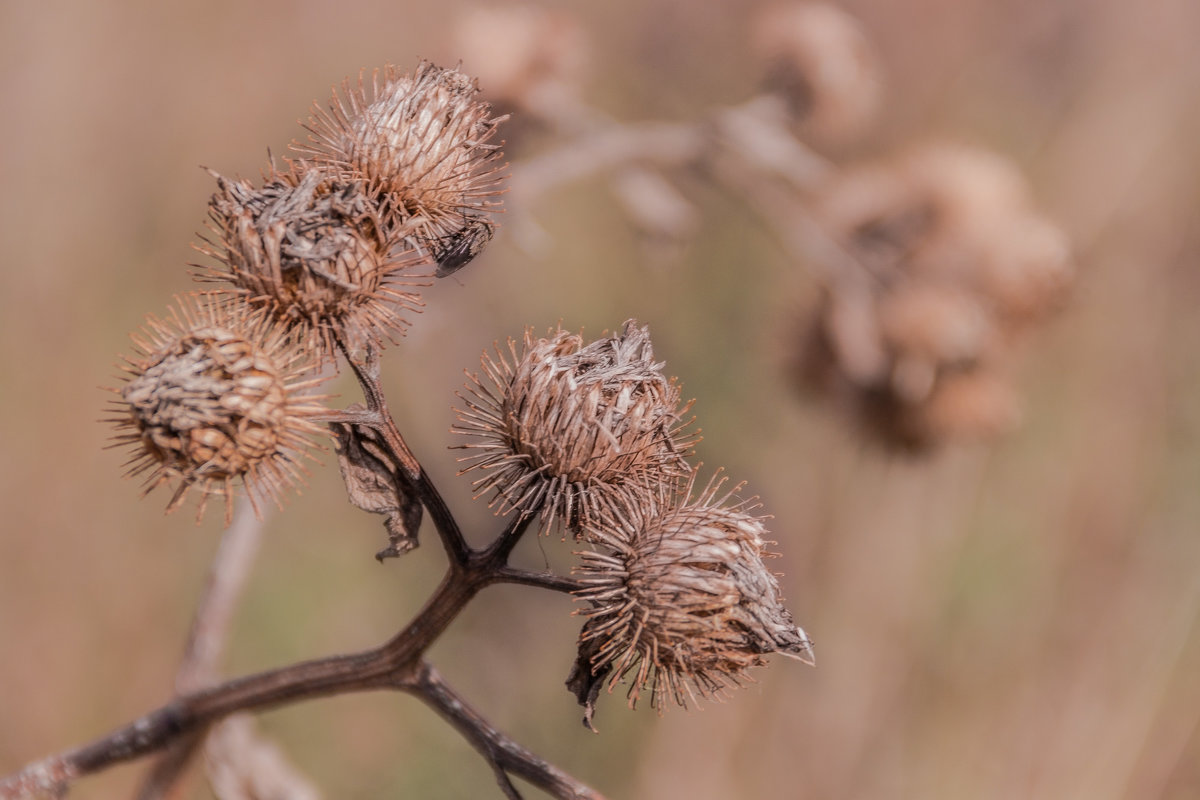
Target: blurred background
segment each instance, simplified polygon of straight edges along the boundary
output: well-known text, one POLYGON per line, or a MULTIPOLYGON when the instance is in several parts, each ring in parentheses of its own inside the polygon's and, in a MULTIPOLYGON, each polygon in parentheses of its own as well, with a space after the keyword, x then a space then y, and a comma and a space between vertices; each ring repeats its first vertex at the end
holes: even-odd
MULTIPOLYGON (((744 201, 696 173, 672 178, 697 213, 685 236, 665 249, 632 226, 603 169, 512 202, 494 243, 474 264, 424 292, 427 308, 383 363, 398 424, 478 543, 500 527, 454 472, 452 394, 491 341, 560 322, 594 337, 633 316, 649 325, 668 373, 679 376, 705 434, 697 458, 746 482, 768 510, 788 605, 816 643, 817 669, 776 657, 751 686, 699 711, 627 709, 620 694, 602 697, 593 736, 564 685, 578 629, 570 598, 517 587, 489 588, 430 654, 459 692, 520 742, 613 798, 1190 798, 1200 795, 1200 367, 1200 103, 1200 7, 1188 0, 1019 2, 976 0, 858 0, 840 6, 858 21, 880 69, 879 112, 861 133, 812 145, 843 164, 934 138, 969 142, 1007 157, 1026 175, 1036 206, 1074 242, 1075 284, 1064 309, 1025 337, 1015 376, 1022 423, 1005 437, 900 455, 872 443, 836 407, 798 392, 789 371, 805 316, 819 303, 819 270, 796 256, 744 201)), ((497 61, 468 31, 472 6, 458 2, 143 2, 0 4, 0 205, 0 583, 0 774, 108 731, 168 699, 193 607, 220 534, 218 513, 197 527, 188 511, 164 518, 165 493, 140 501, 99 421, 128 333, 192 285, 186 269, 214 185, 200 166, 252 178, 301 131, 296 122, 343 77, 389 62, 412 68, 422 56, 481 75, 497 61)), ((445 562, 430 530, 418 552, 380 567, 371 556, 386 543, 378 519, 349 508, 331 454, 301 495, 268 520, 263 549, 232 630, 227 675, 381 643, 411 617, 439 579, 445 562)), ((594 120, 694 122, 757 94, 765 67, 752 39, 756 2, 621 1, 557 6, 574 100, 591 111, 539 128, 516 112, 508 136, 511 171, 586 132, 594 120)), ((487 765, 450 729, 411 697, 376 693, 317 701, 262 715, 261 727, 328 798, 500 797, 487 765)), ((80 781, 72 798, 130 797, 146 762, 80 781)), ((520 552, 527 566, 569 565, 571 544, 543 537, 520 552)), ((177 796, 212 796, 197 768, 177 796)), ((344 375, 333 385, 347 403, 358 399, 344 375)))

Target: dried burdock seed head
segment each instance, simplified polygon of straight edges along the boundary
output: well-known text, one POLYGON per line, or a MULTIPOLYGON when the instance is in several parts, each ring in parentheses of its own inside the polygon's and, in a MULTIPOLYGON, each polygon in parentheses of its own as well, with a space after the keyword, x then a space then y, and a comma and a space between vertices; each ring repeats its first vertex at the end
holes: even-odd
POLYGON ((825 292, 814 317, 800 334, 801 343, 793 365, 801 386, 816 392, 848 414, 869 438, 894 450, 920 454, 950 440, 968 441, 988 439, 1010 431, 1017 421, 1016 405, 1006 367, 1010 355, 985 299, 952 283, 905 280, 881 293, 858 314, 834 292, 825 292), (857 350, 871 350, 871 358, 863 359, 857 350))
POLYGON ((991 246, 986 251, 980 267, 980 286, 985 295, 991 299, 1000 316, 1014 327, 1023 327, 1044 317, 1062 306, 1076 276, 1069 240, 1062 230, 1044 218, 1028 212, 1007 218, 996 225, 991 246))
POLYGON ((909 274, 956 282, 978 293, 1010 332, 1038 319, 1061 304, 1075 276, 1066 234, 1034 210, 1031 189, 1015 164, 997 154, 969 146, 941 143, 919 147, 898 161, 915 198, 929 209, 932 224, 912 249, 906 269, 909 274))
POLYGON ((1032 209, 1030 188, 1014 164, 994 153, 961 145, 929 144, 879 163, 852 168, 839 173, 822 191, 815 214, 861 268, 852 278, 827 286, 797 362, 804 379, 849 408, 865 429, 886 443, 910 450, 925 450, 945 440, 986 438, 1011 429, 1019 415, 1005 366, 1015 343, 1029 326, 1060 304, 1075 275, 1064 233, 1032 209))
POLYGON ((588 709, 601 683, 611 692, 617 683, 627 678, 630 707, 648 687, 653 706, 661 711, 672 700, 684 707, 699 696, 720 696, 727 687, 740 685, 748 669, 763 664, 765 655, 778 651, 812 664, 812 643, 783 606, 776 577, 764 565, 764 518, 755 514, 754 501, 730 502, 732 492, 720 496, 723 480, 714 480, 693 500, 690 480, 673 502, 647 504, 626 520, 606 520, 588 531, 587 539, 609 550, 584 552, 576 574, 584 587, 574 594, 589 607, 579 612, 588 617, 580 635, 580 652, 569 684, 588 709))
POLYGON ((1015 220, 1033 217, 1029 186, 1013 162, 984 149, 947 143, 923 144, 886 160, 852 166, 841 171, 822 190, 816 209, 822 224, 885 282, 912 275, 978 285, 980 265, 1001 242, 1010 238, 1015 220))
POLYGON ((306 347, 332 358, 338 339, 355 348, 390 339, 408 324, 403 314, 421 310, 420 297, 411 289, 427 284, 432 267, 426 257, 388 234, 380 221, 375 198, 368 193, 364 182, 328 179, 317 171, 272 175, 261 188, 215 175, 219 188, 210 201, 211 240, 200 250, 216 258, 222 266, 201 272, 200 279, 231 284, 226 290, 253 306, 263 308, 306 347))
POLYGON ((885 283, 896 279, 934 223, 934 208, 928 200, 916 193, 901 171, 892 162, 855 164, 838 171, 822 189, 815 206, 815 212, 823 227, 852 252, 872 275, 885 283))
POLYGON ((1008 376, 996 369, 976 369, 959 372, 952 372, 941 377, 928 401, 917 410, 919 417, 915 428, 930 440, 962 439, 969 440, 991 439, 1010 432, 1019 424, 1021 416, 1020 402, 1008 376))
POLYGON ((911 402, 889 388, 860 390, 846 397, 847 404, 862 427, 878 441, 899 452, 923 454, 949 441, 967 442, 989 440, 1011 432, 1020 422, 1020 404, 1009 377, 997 367, 978 367, 971 369, 942 373, 920 401, 911 402))
POLYGON ((504 107, 528 108, 538 112, 545 111, 543 103, 565 91, 570 92, 577 86, 588 61, 587 41, 580 25, 569 16, 556 10, 527 5, 470 8, 455 24, 456 51, 467 55, 468 65, 485 83, 487 96, 504 107))
POLYGON ((599 512, 619 517, 628 506, 659 485, 691 473, 685 457, 697 438, 685 433, 679 386, 661 373, 663 364, 654 361, 648 329, 628 320, 620 333, 585 345, 581 336, 560 330, 552 331, 547 338, 536 338, 527 330, 521 350, 509 339, 507 355, 497 347, 495 356, 485 352, 482 358, 484 378, 474 375, 459 398, 464 403, 453 431, 472 440, 456 448, 469 451, 460 474, 478 470, 484 474, 474 482, 476 497, 493 492, 492 504, 501 514, 513 511, 542 515, 544 531, 559 520, 576 531, 599 512))
POLYGON ((224 496, 226 524, 230 521, 235 480, 240 478, 257 512, 260 498, 280 503, 283 490, 303 479, 302 461, 311 445, 307 437, 323 430, 311 418, 325 410, 319 397, 304 394, 320 380, 304 377, 313 365, 303 350, 263 311, 252 311, 243 304, 207 303, 193 295, 179 300, 166 319, 150 317, 140 336, 132 336, 138 352, 123 365, 124 385, 114 390, 121 398, 112 402, 110 421, 117 427, 113 446, 131 449, 128 474, 145 476, 145 492, 167 483, 176 485, 167 512, 177 510, 192 489, 200 495, 197 521, 202 517, 209 496, 224 496))
POLYGON ((1032 199, 1028 182, 1014 162, 998 153, 974 146, 951 142, 931 142, 916 147, 900 156, 897 163, 914 191, 935 206, 934 212, 943 227, 973 231, 988 224, 989 220, 1022 212, 1030 206, 1032 199))
POLYGON ((477 98, 479 90, 474 81, 463 73, 422 62, 413 74, 402 74, 390 66, 374 73, 368 90, 361 73, 356 87, 344 82, 341 94, 335 92, 328 109, 316 108, 307 125, 311 135, 307 144, 294 143, 293 149, 303 157, 297 168, 316 168, 363 181, 378 196, 381 222, 388 235, 407 239, 436 254, 488 211, 500 207, 500 146, 489 142, 503 118, 491 117, 491 106, 477 98))
POLYGON ((988 311, 977 295, 951 285, 909 281, 884 294, 878 301, 876 310, 883 343, 892 363, 891 376, 892 390, 907 403, 920 402, 929 396, 940 370, 974 365, 995 345, 996 337, 988 311))
POLYGON ((881 71, 874 49, 855 19, 838 7, 824 3, 790 3, 761 9, 753 19, 752 41, 761 59, 767 64, 767 87, 783 96, 807 133, 826 144, 836 144, 863 131, 875 115, 881 96, 881 71))

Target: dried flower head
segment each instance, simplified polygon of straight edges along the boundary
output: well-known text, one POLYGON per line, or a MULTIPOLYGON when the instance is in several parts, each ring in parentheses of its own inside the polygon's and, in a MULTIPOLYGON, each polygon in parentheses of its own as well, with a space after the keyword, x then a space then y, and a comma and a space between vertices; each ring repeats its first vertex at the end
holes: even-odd
POLYGON ((729 503, 732 492, 718 496, 724 480, 714 480, 696 499, 690 499, 691 481, 674 501, 644 504, 639 514, 626 521, 608 520, 589 531, 587 538, 607 551, 586 551, 576 572, 585 587, 574 594, 589 605, 579 643, 579 656, 569 684, 589 708, 601 683, 611 692, 617 683, 629 676, 628 702, 632 708, 643 690, 649 687, 653 706, 661 711, 671 699, 683 707, 700 696, 720 696, 727 687, 740 685, 748 668, 764 664, 764 655, 779 651, 812 664, 812 643, 783 606, 776 577, 764 566, 764 518, 755 514, 753 501, 729 503))
POLYGON ((809 134, 829 145, 860 133, 874 117, 881 97, 881 70, 873 48, 856 20, 839 7, 827 3, 799 2, 765 7, 757 13, 753 22, 753 44, 768 68, 767 85, 786 100, 789 108, 809 134))
POLYGON ((378 196, 381 223, 389 236, 406 238, 434 253, 452 248, 464 229, 498 206, 500 145, 488 144, 503 117, 491 117, 491 106, 477 98, 479 91, 475 81, 459 71, 421 62, 414 74, 402 74, 390 65, 374 73, 368 90, 360 73, 357 87, 345 82, 341 94, 335 92, 328 109, 316 107, 306 127, 311 131, 308 144, 295 143, 292 148, 305 159, 297 166, 335 172, 347 178, 361 180, 378 196))
POLYGON ((113 444, 131 449, 128 475, 145 475, 145 492, 167 483, 177 484, 166 511, 175 511, 193 488, 201 495, 197 517, 201 519, 209 496, 224 496, 226 524, 232 517, 233 482, 240 477, 255 511, 262 497, 280 503, 283 489, 303 478, 302 460, 311 444, 307 437, 323 430, 310 418, 324 411, 320 397, 303 394, 320 380, 303 378, 312 365, 303 352, 268 315, 239 304, 207 303, 193 295, 178 301, 166 319, 150 317, 140 336, 132 336, 138 353, 125 361, 123 383, 111 408, 117 432, 113 444))
POLYGON ((456 448, 471 451, 460 474, 480 469, 484 475, 474 482, 476 497, 494 491, 493 505, 501 512, 541 513, 544 531, 558 519, 577 531, 587 519, 601 512, 620 517, 622 510, 659 484, 689 474, 686 454, 696 437, 684 434, 679 386, 662 374, 662 363, 654 361, 648 329, 628 320, 620 333, 585 345, 581 336, 560 330, 551 332, 548 338, 536 338, 527 330, 520 354, 514 341, 508 340, 508 357, 497 348, 495 357, 485 352, 481 360, 486 381, 471 375, 454 431, 473 440, 456 448))
POLYGON ((307 348, 332 358, 339 339, 353 347, 381 343, 406 327, 405 312, 419 311, 422 303, 412 287, 427 285, 430 269, 428 259, 387 233, 379 218, 376 200, 367 192, 364 182, 327 179, 317 171, 271 175, 262 188, 216 175, 219 188, 210 201, 210 225, 214 239, 201 251, 216 258, 222 266, 200 273, 203 280, 231 283, 230 291, 254 306, 263 308, 307 348))

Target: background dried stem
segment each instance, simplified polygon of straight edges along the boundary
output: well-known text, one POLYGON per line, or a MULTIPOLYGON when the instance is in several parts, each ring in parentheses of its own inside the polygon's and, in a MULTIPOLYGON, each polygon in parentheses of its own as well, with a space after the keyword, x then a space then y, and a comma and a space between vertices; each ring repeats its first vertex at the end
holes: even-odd
MULTIPOLYGON (((796 403, 778 373, 789 318, 804 305, 811 278, 768 242, 755 217, 721 193, 689 192, 704 221, 680 271, 647 272, 620 208, 589 180, 548 197, 535 216, 550 241, 542 257, 518 256, 506 229, 469 275, 431 289, 428 310, 399 349, 389 396, 422 454, 445 446, 452 389, 486 342, 530 324, 605 327, 633 315, 653 325, 656 348, 702 403, 705 458, 749 479, 779 520, 785 590, 819 647, 822 667, 800 678, 775 668, 734 702, 664 719, 603 708, 598 738, 578 727, 578 713, 561 686, 576 628, 566 597, 499 589, 451 629, 433 656, 458 688, 533 750, 617 797, 709 798, 804 791, 806 797, 1192 797, 1200 784, 1197 583, 1200 453, 1197 244, 1195 4, 1173 0, 1143 6, 1100 0, 1047 4, 919 1, 848 4, 879 43, 888 75, 887 115, 863 151, 937 131, 984 142, 1020 160, 1041 201, 1085 248, 1083 280, 1067 314, 1046 331, 1025 370, 1026 426, 989 453, 948 452, 930 462, 891 461, 864 450, 827 415, 796 403)), ((0 280, 0 442, 0 641, 0 745, 0 772, 141 713, 169 695, 189 617, 217 539, 215 519, 197 531, 187 517, 164 519, 153 503, 134 505, 96 417, 109 367, 143 313, 177 290, 210 180, 196 165, 257 175, 264 141, 281 152, 299 112, 340 74, 418 53, 471 65, 470 54, 429 51, 450 38, 452 3, 422 9, 366 1, 336 17, 303 3, 290 15, 201 4, 7 5, 0 13, 9 143, 0 156, 7 198, 0 231, 11 266, 0 280)), ((341 483, 328 463, 295 505, 268 526, 261 572, 232 631, 229 675, 377 642, 433 588, 443 565, 431 539, 402 566, 378 567, 379 521, 364 514, 347 521, 341 483)), ((597 5, 583 17, 604 72, 591 78, 587 97, 617 120, 691 120, 750 95, 754 73, 738 32, 745 3, 597 5)), ((450 798, 495 792, 492 772, 456 734, 413 705, 384 694, 343 698, 264 715, 262 725, 331 797, 395 794, 450 798)), ((140 768, 116 770, 80 787, 78 797, 129 796, 143 776, 140 768)), ((448 460, 428 465, 468 530, 481 529, 448 460)), ((560 564, 562 547, 543 539, 517 550, 526 565, 560 564)))

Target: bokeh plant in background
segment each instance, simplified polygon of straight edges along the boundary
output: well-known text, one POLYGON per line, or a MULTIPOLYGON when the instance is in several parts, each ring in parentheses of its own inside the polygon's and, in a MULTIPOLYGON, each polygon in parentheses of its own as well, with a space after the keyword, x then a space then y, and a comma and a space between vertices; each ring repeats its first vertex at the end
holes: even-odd
MULTIPOLYGON (((468 532, 497 526, 454 463, 456 388, 484 342, 552 329, 599 331, 633 317, 654 332, 654 356, 683 378, 704 432, 696 456, 748 481, 768 509, 781 590, 817 644, 818 669, 757 671, 751 689, 696 713, 626 714, 600 706, 599 738, 584 730, 562 684, 580 623, 563 595, 494 588, 454 624, 430 654, 451 683, 517 740, 612 797, 881 796, 1190 797, 1197 789, 1197 481, 1200 471, 1195 255, 1197 66, 1189 55, 1196 10, 1167 0, 1136 10, 1117 3, 1010 4, 927 2, 824 6, 646 3, 588 8, 355 5, 343 15, 300 3, 283 13, 202 6, 4 10, 11 143, 1 161, 10 191, 3 231, 11 265, 4 278, 4 536, 0 538, 0 630, 4 643, 0 771, 6 772, 161 704, 171 693, 190 616, 220 535, 219 512, 201 524, 139 504, 96 418, 114 353, 128 352, 124 331, 188 286, 184 269, 211 178, 198 164, 222 173, 227 209, 243 203, 269 145, 275 160, 286 152, 297 110, 362 65, 430 57, 475 76, 505 125, 506 213, 437 232, 423 245, 445 276, 418 290, 426 308, 382 359, 386 394, 401 429, 468 532)), ((432 541, 383 568, 373 563, 379 519, 345 510, 345 489, 327 462, 282 513, 269 516, 248 592, 231 616, 226 676, 377 644, 418 611, 445 565, 432 541)), ((303 704, 259 717, 258 727, 325 796, 476 796, 497 791, 491 770, 417 704, 375 693, 303 704)), ((569 572, 573 545, 528 535, 513 559, 530 569, 569 572)), ((144 774, 125 767, 78 785, 77 796, 130 796, 144 774)), ((317 391, 354 399, 354 373, 343 368, 317 391)), ((187 780, 183 792, 207 797, 205 781, 187 780)))

